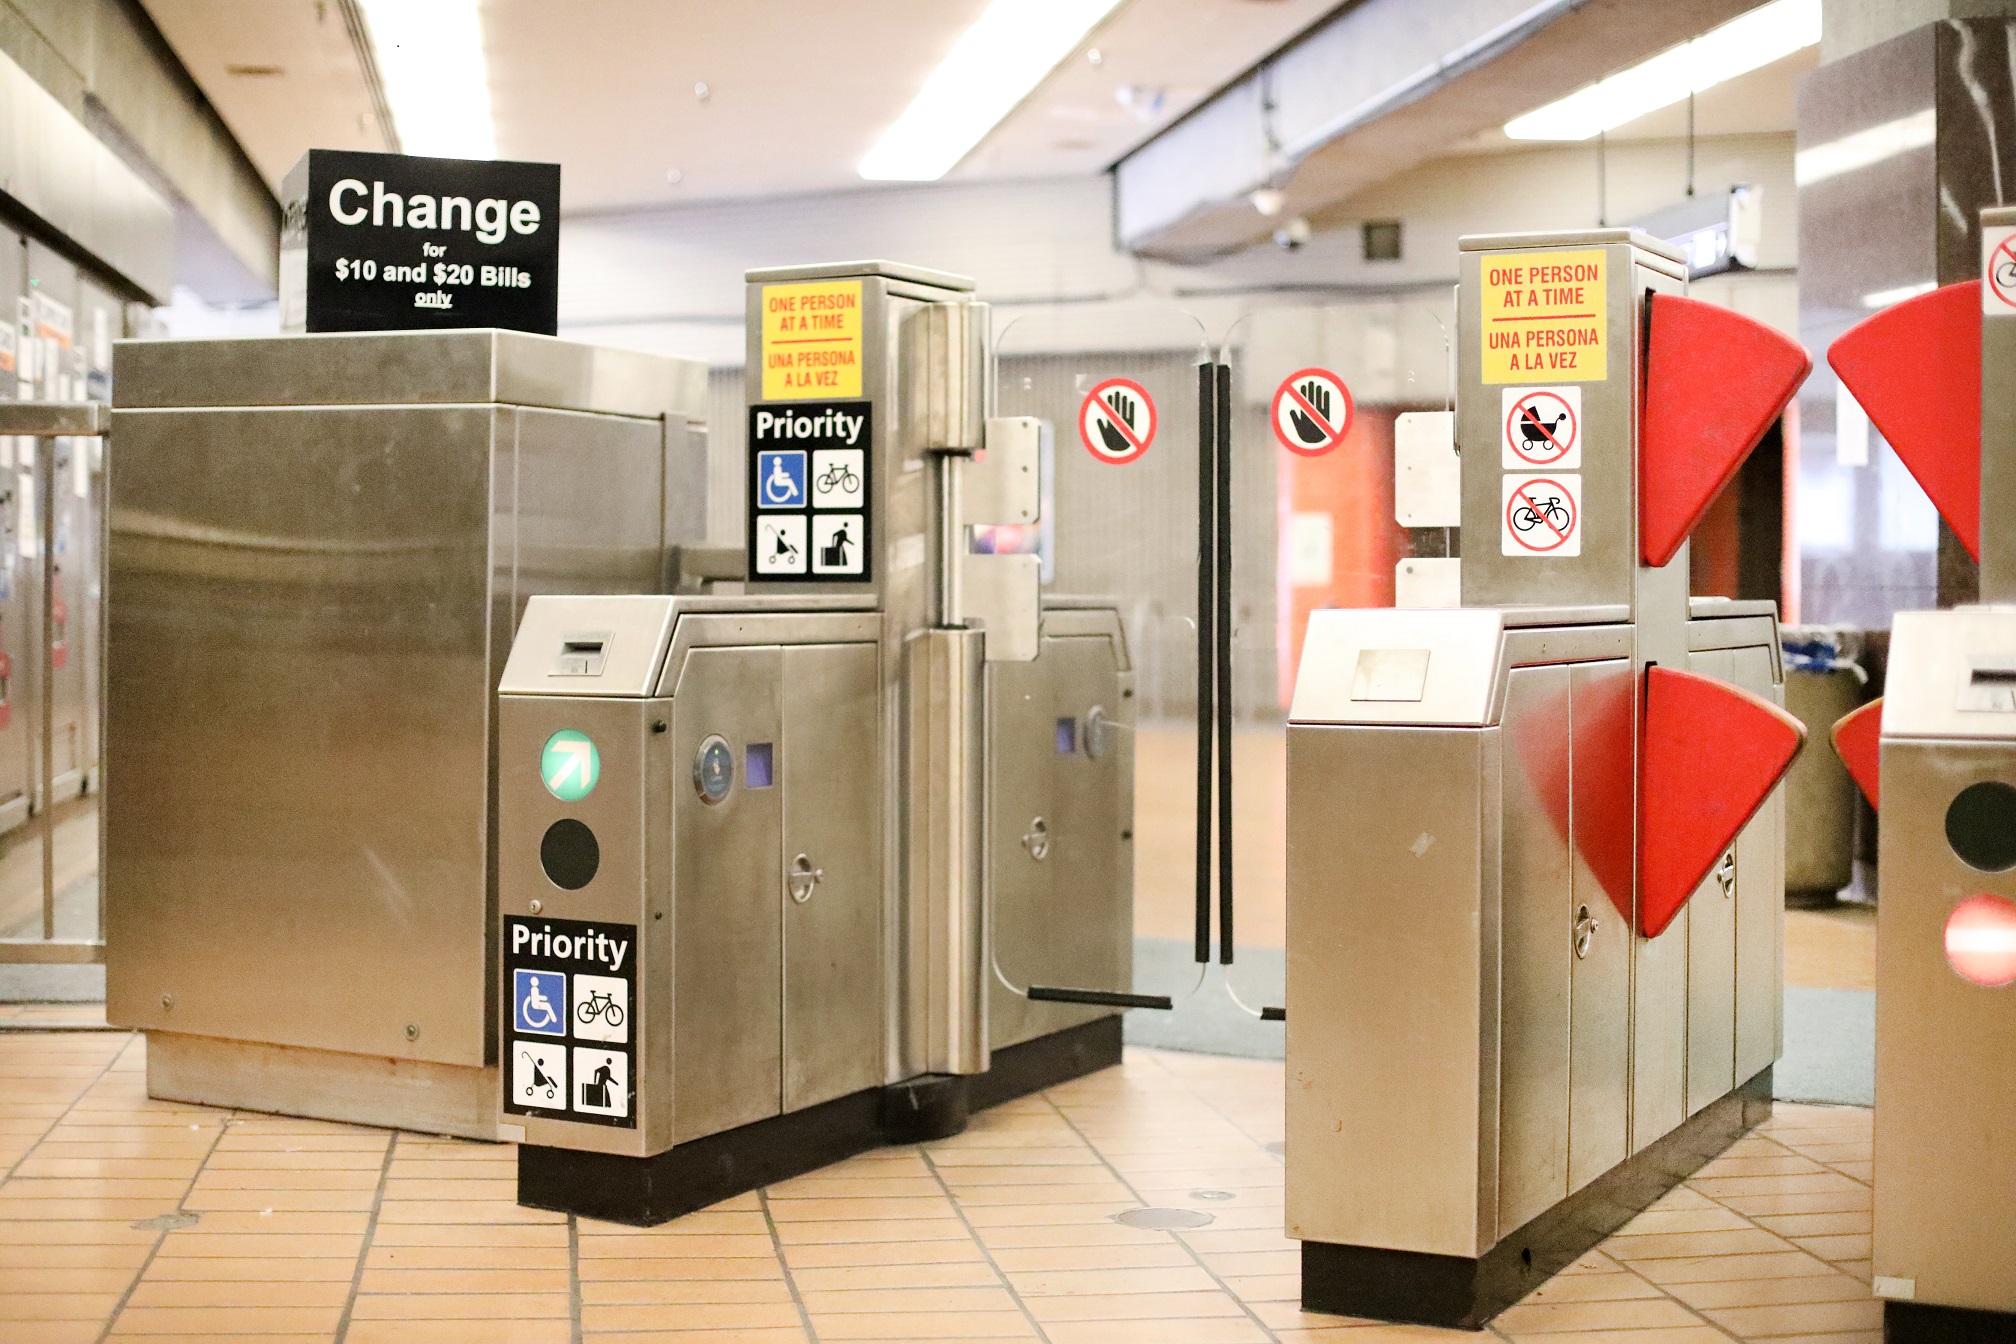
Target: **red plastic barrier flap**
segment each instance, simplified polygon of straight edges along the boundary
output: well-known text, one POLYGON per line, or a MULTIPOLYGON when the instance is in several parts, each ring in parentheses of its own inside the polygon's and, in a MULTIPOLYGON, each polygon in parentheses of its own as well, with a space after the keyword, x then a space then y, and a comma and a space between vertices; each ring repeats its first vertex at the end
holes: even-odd
POLYGON ((1726 308, 1673 295, 1650 295, 1640 432, 1640 547, 1643 564, 1656 567, 1668 563, 1796 392, 1813 363, 1799 343, 1761 323, 1726 308))
POLYGON ((1980 507, 1981 299, 1978 279, 1945 286, 1885 309, 1848 330, 1828 348, 1829 363, 1974 558, 1979 559, 1980 507))
POLYGON ((1725 682, 1654 665, 1647 670, 1640 767, 1639 930, 1648 939, 1664 931, 1785 773, 1806 737, 1801 722, 1771 702, 1725 682))
POLYGON ((1834 724, 1830 733, 1833 746, 1848 772, 1873 807, 1879 807, 1879 771, 1882 698, 1879 698, 1850 712, 1834 724))

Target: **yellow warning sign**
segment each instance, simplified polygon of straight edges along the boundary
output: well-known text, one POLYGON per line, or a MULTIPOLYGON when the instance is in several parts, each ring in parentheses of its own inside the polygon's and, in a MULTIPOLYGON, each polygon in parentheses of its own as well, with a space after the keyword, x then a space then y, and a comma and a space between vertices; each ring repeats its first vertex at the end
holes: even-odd
POLYGON ((862 396, 862 286, 859 280, 768 285, 762 290, 762 396, 765 401, 817 397, 834 398, 862 396))
POLYGON ((1555 383, 1604 381, 1607 377, 1606 253, 1600 249, 1485 255, 1482 261, 1482 367, 1484 383, 1550 382, 1555 383))

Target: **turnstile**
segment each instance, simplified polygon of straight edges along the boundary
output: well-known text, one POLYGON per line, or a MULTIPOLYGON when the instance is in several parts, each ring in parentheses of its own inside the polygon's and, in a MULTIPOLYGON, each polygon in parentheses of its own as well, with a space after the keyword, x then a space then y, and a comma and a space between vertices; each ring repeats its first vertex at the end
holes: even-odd
POLYGON ((521 1203, 649 1225, 881 1143, 941 1136, 962 1129, 969 1111, 1117 1062, 1131 976, 1133 676, 1120 620, 1110 604, 1040 596, 1038 556, 980 552, 972 528, 1037 520, 1039 426, 1025 417, 988 418, 988 313, 960 277, 877 262, 751 273, 745 591, 658 597, 535 597, 500 682, 498 1020, 504 1109, 518 1128, 521 1203))
POLYGON ((1981 605, 1895 616, 1884 697, 1844 718, 1834 729, 1837 748, 1878 811, 1879 829, 1872 1288, 1885 1302, 1885 1338, 1897 1342, 2007 1340, 2016 1333, 2016 1068, 2016 724, 2016 331, 2016 208, 1981 211, 1982 279, 1943 287, 1887 309, 1841 336, 1828 359, 1979 565, 1981 605))
POLYGON ((496 1033, 495 687, 526 601, 546 592, 667 592, 667 547, 701 535, 705 457, 693 428, 706 403, 703 365, 507 331, 470 330, 121 343, 114 422, 106 880, 109 1021, 148 1032, 148 1089, 156 1097, 487 1138, 497 1137, 496 1033))
POLYGON ((1782 810, 1773 789, 1801 739, 1784 710, 1774 603, 1689 599, 1687 535, 1793 393, 1809 364, 1795 345, 1740 316, 1683 298, 1686 265, 1670 247, 1630 230, 1463 239, 1455 441, 1462 448, 1462 608, 1435 610, 1331 610, 1311 616, 1288 728, 1286 1231, 1302 1242, 1302 1304, 1309 1309, 1475 1329, 1554 1274, 1766 1115, 1781 1033, 1782 810))

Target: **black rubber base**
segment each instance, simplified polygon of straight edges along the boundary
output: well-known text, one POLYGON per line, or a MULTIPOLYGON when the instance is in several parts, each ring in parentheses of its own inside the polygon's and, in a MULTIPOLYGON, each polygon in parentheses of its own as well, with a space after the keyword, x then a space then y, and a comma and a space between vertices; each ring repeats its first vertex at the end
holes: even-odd
POLYGON ((2016 1344, 2016 1314, 1995 1311, 1891 1300, 1884 1305, 1884 1337, 1886 1344, 2016 1344))
POLYGON ((928 1075, 889 1087, 876 1087, 683 1144, 650 1158, 636 1158, 527 1144, 518 1147, 518 1202, 522 1205, 637 1226, 654 1226, 734 1196, 823 1167, 880 1145, 941 1139, 962 1131, 971 1113, 1121 1062, 1122 1019, 1116 1014, 994 1052, 989 1073, 974 1076, 928 1075))
POLYGON ((1475 1331, 1614 1232, 1771 1114, 1771 1072, 1769 1068, 1706 1108, 1677 1129, 1509 1235, 1481 1257, 1471 1258, 1311 1241, 1302 1242, 1302 1305, 1306 1310, 1475 1331))

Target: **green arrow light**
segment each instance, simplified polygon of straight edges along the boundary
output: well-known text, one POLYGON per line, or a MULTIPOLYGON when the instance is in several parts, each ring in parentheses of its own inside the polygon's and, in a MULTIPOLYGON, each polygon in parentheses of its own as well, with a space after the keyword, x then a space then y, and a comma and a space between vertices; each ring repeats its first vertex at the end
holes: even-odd
POLYGON ((599 752, 591 739, 581 732, 572 729, 555 732, 546 742, 541 754, 540 771, 543 784, 556 798, 570 802, 585 798, 595 787, 599 779, 600 767, 599 752))

